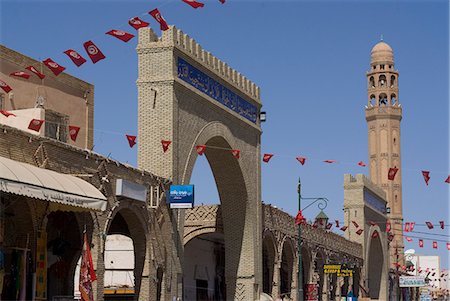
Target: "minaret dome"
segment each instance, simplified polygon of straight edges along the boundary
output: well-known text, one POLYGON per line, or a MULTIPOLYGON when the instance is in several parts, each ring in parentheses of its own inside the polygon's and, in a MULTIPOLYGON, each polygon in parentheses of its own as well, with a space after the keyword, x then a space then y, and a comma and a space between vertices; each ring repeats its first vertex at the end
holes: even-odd
POLYGON ((374 65, 382 63, 391 64, 395 63, 394 62, 394 57, 392 48, 386 43, 383 41, 381 41, 378 43, 372 48, 371 53, 371 64, 374 65))

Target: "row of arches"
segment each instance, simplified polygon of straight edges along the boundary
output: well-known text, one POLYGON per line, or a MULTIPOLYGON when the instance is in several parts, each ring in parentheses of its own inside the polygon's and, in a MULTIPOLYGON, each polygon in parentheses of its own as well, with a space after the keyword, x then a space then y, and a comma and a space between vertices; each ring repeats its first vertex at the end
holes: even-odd
POLYGON ((374 76, 370 76, 369 79, 369 88, 384 87, 390 86, 388 87, 393 88, 397 85, 396 81, 396 77, 395 75, 391 75, 389 83, 388 83, 386 75, 383 74, 378 76, 377 81, 374 76))
POLYGON ((398 105, 398 101, 397 97, 395 93, 392 93, 388 99, 388 97, 386 93, 381 93, 378 95, 378 99, 375 95, 376 94, 371 94, 369 98, 369 105, 370 107, 377 106, 396 106, 398 105))

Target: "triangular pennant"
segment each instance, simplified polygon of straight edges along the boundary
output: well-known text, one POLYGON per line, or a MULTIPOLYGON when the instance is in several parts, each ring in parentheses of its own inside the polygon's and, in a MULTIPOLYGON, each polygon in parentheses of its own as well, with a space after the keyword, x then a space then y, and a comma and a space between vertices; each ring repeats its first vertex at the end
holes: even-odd
POLYGON ((361 235, 362 234, 364 230, 362 229, 358 229, 356 232, 357 235, 361 235))
POLYGON ((348 227, 346 226, 344 226, 339 229, 344 232, 346 231, 348 227))
POLYGON ((304 165, 306 160, 306 157, 302 157, 298 156, 300 157, 296 157, 296 161, 297 159, 299 161, 301 165, 304 165))
POLYGON ((197 8, 204 7, 204 3, 198 2, 194 0, 181 0, 185 3, 189 5, 194 8, 197 8))
POLYGON ((336 228, 339 228, 340 227, 339 222, 339 220, 335 220, 336 226, 336 228))
POLYGON ((40 131, 42 124, 43 126, 44 120, 34 119, 32 119, 29 124, 28 129, 38 132, 40 131))
POLYGON ((422 248, 423 248, 424 244, 423 240, 421 239, 419 239, 419 247, 422 248))
POLYGON ((203 155, 206 149, 206 145, 197 145, 196 147, 196 151, 200 156, 203 155))
POLYGON ((434 225, 430 222, 426 222, 426 224, 429 229, 433 229, 434 227, 434 225))
POLYGON ((299 225, 303 223, 304 222, 304 218, 302 214, 302 212, 303 211, 299 210, 295 219, 296 226, 297 225, 299 225))
POLYGON ((80 128, 81 127, 69 125, 69 135, 71 139, 71 140, 75 142, 77 138, 80 128))
POLYGON ((359 161, 358 164, 360 166, 365 167, 366 165, 363 161, 359 161))
POLYGON ((357 228, 359 228, 359 224, 357 222, 353 221, 352 220, 353 225, 357 228))
POLYGON ((26 73, 22 71, 16 71, 18 72, 14 72, 10 73, 10 76, 18 77, 26 79, 29 79, 31 75, 26 73))
POLYGON ((161 140, 161 142, 164 154, 167 150, 168 150, 168 148, 172 141, 166 140, 161 140))
POLYGON ((263 157, 263 162, 268 163, 273 156, 273 154, 264 154, 263 157))
POLYGON ((450 183, 450 174, 445 181, 445 183, 450 183))
POLYGON ((26 69, 32 72, 41 79, 44 79, 45 77, 45 75, 37 70, 36 68, 30 65, 31 66, 26 67, 25 69, 26 69))
POLYGON ((136 143, 136 136, 132 135, 126 135, 127 140, 129 144, 130 148, 134 148, 133 147, 136 143))
POLYGON ((408 222, 405 223, 404 232, 409 232, 410 230, 410 223, 408 222))
POLYGON ((446 247, 447 245, 447 250, 450 250, 450 243, 447 242, 446 247))
POLYGON ((446 228, 445 227, 445 225, 444 221, 439 221, 440 227, 442 229, 446 228))
POLYGON ((334 160, 325 160, 322 162, 329 163, 335 163, 338 161, 334 160))
POLYGON ((389 168, 388 175, 388 180, 394 180, 395 177, 398 170, 399 169, 395 167, 393 168, 389 168))
POLYGON ((412 232, 414 228, 415 224, 415 222, 410 222, 410 232, 412 232))
POLYGON ((430 179, 430 175, 429 177, 430 172, 428 171, 422 171, 422 174, 425 182, 428 187, 428 183, 430 179))
POLYGON ((0 110, 0 113, 6 117, 12 116, 15 117, 17 116, 15 114, 5 110, 0 110))
POLYGON ((325 228, 328 230, 330 230, 332 228, 333 224, 332 223, 328 223, 325 228))
POLYGON ((231 150, 232 155, 237 159, 241 158, 240 157, 240 150, 231 150))

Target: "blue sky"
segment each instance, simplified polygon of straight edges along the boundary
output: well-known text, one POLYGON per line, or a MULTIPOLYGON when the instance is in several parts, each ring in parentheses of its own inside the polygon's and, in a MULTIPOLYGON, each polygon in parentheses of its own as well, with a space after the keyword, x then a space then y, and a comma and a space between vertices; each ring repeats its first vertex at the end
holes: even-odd
MULTIPOLYGON (((36 59, 52 58, 67 68, 67 72, 95 85, 95 151, 136 165, 136 148, 130 150, 123 135, 137 133, 137 71, 136 38, 126 44, 103 33, 113 28, 135 33, 126 20, 138 15, 158 28, 147 12, 157 6, 169 24, 174 24, 192 37, 206 49, 242 73, 260 86, 263 104, 269 120, 263 124, 262 151, 275 154, 271 162, 262 166, 262 189, 264 202, 273 204, 295 215, 297 208, 296 182, 301 177, 304 196, 327 197, 331 201, 326 211, 331 219, 342 219, 343 191, 343 174, 368 173, 368 169, 355 165, 360 160, 367 161, 367 130, 364 112, 367 96, 365 72, 369 70, 371 48, 378 42, 381 34, 394 50, 396 67, 399 71, 399 100, 403 108, 401 132, 404 219, 419 222, 444 220, 449 224, 449 186, 443 182, 449 173, 449 48, 448 2, 444 1, 247 1, 229 0, 222 6, 218 0, 208 1, 203 9, 195 10, 178 0, 160 1, 10 1, 0 0, 1 20, 0 40, 2 44, 36 59), (82 43, 92 39, 108 58, 95 65, 88 63, 78 69, 62 52, 70 47, 84 54, 82 43), (428 188, 423 182, 421 170, 431 170, 431 180, 428 188), (307 165, 301 167, 294 158, 300 154, 308 157, 307 165), (336 159, 338 164, 330 165, 320 162, 326 159, 336 159)), ((196 185, 197 203, 218 203, 217 192, 211 172, 205 158, 197 160, 192 180, 196 185)), ((443 242, 437 251, 431 248, 431 240, 420 253, 441 255, 443 266, 448 267, 448 253, 443 242)), ((312 219, 318 211, 311 206, 304 214, 312 219)), ((405 247, 418 249, 416 239, 411 243, 405 242, 405 247)), ((435 234, 449 234, 448 230, 433 230, 435 234)), ((416 226, 417 231, 426 231, 424 227, 416 226)), ((448 241, 448 237, 435 236, 448 241)))

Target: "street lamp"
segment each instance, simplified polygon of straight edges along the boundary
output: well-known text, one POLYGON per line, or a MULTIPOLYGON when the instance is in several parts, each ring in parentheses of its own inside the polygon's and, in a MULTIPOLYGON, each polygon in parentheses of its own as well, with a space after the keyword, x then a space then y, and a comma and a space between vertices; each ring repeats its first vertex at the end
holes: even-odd
MULTIPOLYGON (((329 200, 326 198, 319 197, 311 198, 305 198, 301 197, 301 182, 299 177, 298 186, 298 208, 299 212, 304 210, 308 208, 314 204, 318 202, 318 207, 321 211, 326 208, 329 200), (302 209, 301 208, 301 200, 313 200, 309 205, 302 209)), ((301 223, 298 223, 298 286, 298 295, 297 300, 304 301, 303 277, 303 273, 301 249, 301 223)))

